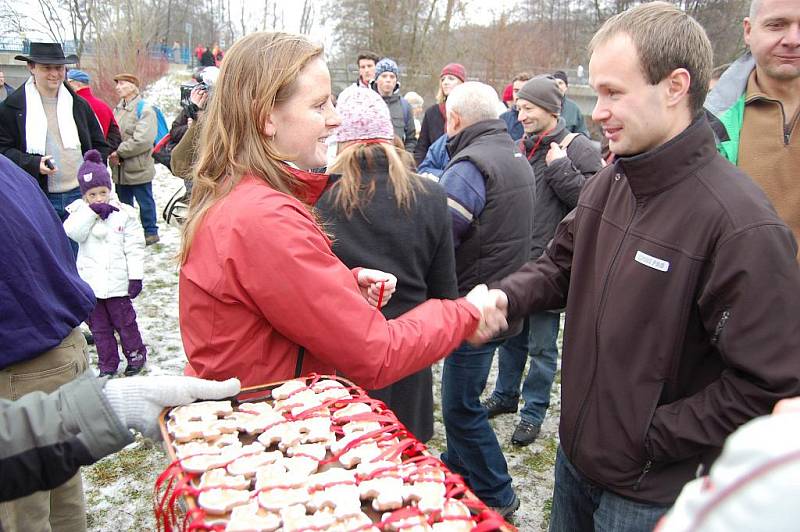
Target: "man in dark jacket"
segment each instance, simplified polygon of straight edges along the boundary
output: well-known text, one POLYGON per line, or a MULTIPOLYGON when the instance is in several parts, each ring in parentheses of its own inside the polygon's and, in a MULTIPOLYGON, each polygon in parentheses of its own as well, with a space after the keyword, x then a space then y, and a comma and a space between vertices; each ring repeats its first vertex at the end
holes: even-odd
POLYGON ((748 177, 720 156, 702 108, 712 64, 712 48, 701 26, 682 10, 663 1, 639 5, 606 21, 591 42, 590 80, 599 97, 592 118, 601 125, 617 159, 585 184, 576 209, 564 219, 543 256, 495 285, 506 298, 509 318, 566 306, 562 376, 562 410, 550 531, 599 529, 650 530, 673 503, 684 484, 715 461, 727 436, 746 421, 769 412, 778 400, 800 393, 800 271, 795 259, 797 245, 789 228, 780 220, 762 191, 748 177))
MULTIPOLYGON (((503 121, 497 118, 500 102, 494 89, 482 83, 468 82, 454 88, 446 101, 449 163, 439 182, 447 193, 452 222, 459 294, 465 294, 476 285, 500 279, 517 269, 529 259, 531 249, 535 187, 533 172, 509 136, 503 121)), ((480 395, 485 387, 495 350, 501 340, 495 340, 479 348, 464 344, 445 360, 442 381, 442 409, 448 448, 441 458, 451 469, 465 478, 475 493, 487 504, 506 517, 519 508, 519 501, 512 488, 505 458, 488 420, 486 409, 480 403, 480 395)))
MULTIPOLYGON (((526 134, 520 146, 534 170, 537 187, 531 258, 539 258, 552 238, 559 223, 577 204, 579 194, 586 180, 603 168, 600 153, 586 136, 569 132, 560 116, 562 96, 555 78, 551 76, 537 76, 524 84, 517 92, 515 100, 520 120, 526 134)), ((503 413, 517 412, 522 377, 528 357, 532 361, 522 389, 524 405, 520 413, 520 422, 512 436, 512 444, 527 445, 536 440, 550 402, 550 393, 557 366, 558 351, 557 340, 560 324, 560 312, 545 311, 532 314, 525 320, 525 326, 520 334, 507 340, 499 349, 499 371, 493 394, 485 403, 490 418, 503 413)))
POLYGON ((0 69, 0 103, 6 99, 15 89, 5 81, 5 77, 4 72, 0 69))
POLYGON ((552 76, 557 80, 562 96, 562 109, 561 116, 564 120, 568 131, 575 133, 580 133, 589 136, 588 128, 587 130, 584 119, 579 107, 574 101, 567 97, 568 86, 568 78, 565 72, 561 71, 556 71, 552 76))
POLYGON ((407 151, 413 154, 417 139, 416 129, 410 104, 400 94, 399 69, 395 61, 385 57, 379 61, 375 69, 375 78, 371 84, 372 88, 380 94, 389 108, 395 133, 405 147, 407 151))
POLYGON ((0 152, 36 179, 62 220, 67 217, 66 206, 81 196, 76 174, 86 151, 96 149, 106 158, 109 153, 109 148, 97 119, 88 102, 74 93, 64 81, 66 72, 65 65, 77 62, 77 56, 65 57, 60 44, 44 43, 31 43, 29 56, 18 55, 15 59, 27 62, 32 77, 0 105, 0 152), (71 107, 71 113, 58 112, 65 106, 71 107))

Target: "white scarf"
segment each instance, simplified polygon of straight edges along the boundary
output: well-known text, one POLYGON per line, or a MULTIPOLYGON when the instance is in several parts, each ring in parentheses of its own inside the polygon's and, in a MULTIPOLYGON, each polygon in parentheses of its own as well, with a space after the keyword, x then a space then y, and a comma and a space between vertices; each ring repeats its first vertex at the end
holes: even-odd
MULTIPOLYGON (((26 153, 42 155, 46 155, 47 119, 41 97, 35 85, 32 76, 25 83, 26 109, 26 153)), ((64 149, 81 149, 77 127, 73 115, 73 97, 62 82, 59 87, 56 106, 59 131, 64 149)))

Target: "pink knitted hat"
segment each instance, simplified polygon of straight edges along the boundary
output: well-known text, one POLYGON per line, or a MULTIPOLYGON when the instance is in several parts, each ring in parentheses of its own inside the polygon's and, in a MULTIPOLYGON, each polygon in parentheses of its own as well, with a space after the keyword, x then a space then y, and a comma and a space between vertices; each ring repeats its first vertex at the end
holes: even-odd
POLYGON ((388 107, 381 96, 373 90, 354 86, 349 86, 339 96, 336 109, 341 118, 341 124, 335 132, 336 142, 344 142, 356 140, 381 139, 393 140, 395 135, 388 107))

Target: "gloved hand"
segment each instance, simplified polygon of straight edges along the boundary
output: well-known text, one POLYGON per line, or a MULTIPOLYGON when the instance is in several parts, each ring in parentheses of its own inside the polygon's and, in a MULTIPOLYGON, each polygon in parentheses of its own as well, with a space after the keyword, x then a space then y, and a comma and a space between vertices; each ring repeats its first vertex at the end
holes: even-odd
POLYGON ((184 405, 199 400, 218 400, 236 395, 240 390, 240 380, 233 378, 221 382, 183 376, 144 376, 113 379, 106 383, 104 391, 113 410, 125 426, 139 431, 146 437, 155 439, 159 436, 158 417, 163 407, 184 405))
POLYGON ((111 204, 98 202, 96 203, 91 203, 89 206, 102 220, 106 220, 111 213, 115 211, 119 211, 119 209, 111 204))
POLYGON ((139 295, 141 291, 143 286, 142 284, 142 280, 134 279, 130 279, 128 285, 128 294, 130 299, 134 299, 139 295))

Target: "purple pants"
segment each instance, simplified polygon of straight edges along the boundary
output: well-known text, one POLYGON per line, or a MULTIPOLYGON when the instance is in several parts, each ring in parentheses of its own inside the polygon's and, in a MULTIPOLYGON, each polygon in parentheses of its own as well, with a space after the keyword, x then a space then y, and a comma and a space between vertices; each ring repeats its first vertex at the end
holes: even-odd
POLYGON ((99 359, 99 368, 101 372, 116 372, 119 362, 118 346, 114 335, 115 329, 119 334, 123 351, 130 367, 140 367, 145 365, 147 350, 143 342, 136 321, 136 315, 129 296, 104 299, 97 299, 97 303, 86 321, 93 335, 99 359))

